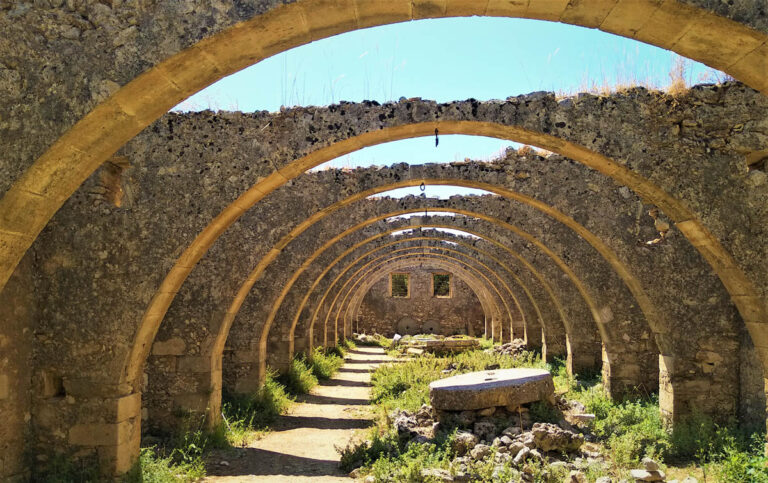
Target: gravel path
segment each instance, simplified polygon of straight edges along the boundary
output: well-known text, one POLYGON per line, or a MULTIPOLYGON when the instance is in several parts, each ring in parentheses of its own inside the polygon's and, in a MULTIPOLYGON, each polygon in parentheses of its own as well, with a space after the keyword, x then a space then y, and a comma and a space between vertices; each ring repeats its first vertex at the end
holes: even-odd
POLYGON ((369 405, 370 387, 370 371, 389 360, 381 347, 360 347, 348 352, 344 365, 333 378, 320 384, 307 395, 302 396, 286 415, 280 417, 274 424, 271 432, 248 447, 231 449, 216 455, 208 469, 208 477, 203 481, 218 482, 253 482, 257 481, 286 482, 306 481, 323 482, 352 481, 338 467, 340 456, 335 447, 345 447, 357 430, 369 427, 372 423, 369 405), (222 465, 220 461, 226 461, 229 465, 222 465))

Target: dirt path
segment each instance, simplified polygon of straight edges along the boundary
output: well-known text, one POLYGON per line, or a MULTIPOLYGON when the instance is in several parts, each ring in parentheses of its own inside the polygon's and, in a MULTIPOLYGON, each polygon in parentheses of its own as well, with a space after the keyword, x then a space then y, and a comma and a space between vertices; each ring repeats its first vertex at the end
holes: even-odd
POLYGON ((215 459, 208 469, 209 476, 204 481, 219 482, 252 482, 256 481, 285 482, 305 481, 322 482, 351 481, 338 467, 340 457, 335 447, 345 447, 356 431, 372 424, 369 406, 369 390, 370 370, 389 359, 381 347, 361 347, 348 353, 345 364, 334 377, 313 389, 310 394, 300 397, 299 402, 292 407, 288 414, 279 418, 273 426, 273 431, 248 447, 229 450, 215 459), (221 465, 219 461, 226 461, 229 466, 221 465))

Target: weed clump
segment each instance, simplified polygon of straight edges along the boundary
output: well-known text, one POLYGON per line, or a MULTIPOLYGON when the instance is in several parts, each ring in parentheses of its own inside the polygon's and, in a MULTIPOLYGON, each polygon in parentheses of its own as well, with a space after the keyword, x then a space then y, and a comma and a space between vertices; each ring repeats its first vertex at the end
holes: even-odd
POLYGON ((332 377, 344 363, 343 354, 339 355, 336 351, 327 351, 317 347, 313 352, 311 362, 312 373, 316 376, 318 380, 326 380, 332 377))
POLYGON ((287 392, 292 395, 299 395, 308 393, 312 388, 318 384, 318 381, 305 357, 301 355, 293 359, 289 368, 285 373, 279 375, 277 379, 280 383, 284 385, 287 392))
POLYGON ((281 414, 285 412, 293 401, 292 397, 286 392, 285 387, 276 380, 276 375, 274 371, 269 371, 264 385, 254 394, 233 394, 225 393, 223 397, 222 414, 228 430, 228 435, 231 445, 244 445, 249 438, 249 433, 263 431, 281 414))
MULTIPOLYGON (((500 355, 491 351, 478 350, 442 357, 427 354, 396 364, 382 365, 372 376, 372 401, 380 411, 380 427, 365 442, 342 449, 342 465, 346 470, 361 466, 360 475, 373 475, 375 481, 431 481, 432 475, 444 475, 459 467, 483 481, 518 481, 523 470, 536 481, 562 481, 567 476, 566 465, 553 466, 544 461, 529 461, 524 468, 509 463, 504 455, 498 457, 493 446, 489 457, 474 461, 452 454, 450 442, 457 429, 451 425, 442 425, 433 438, 426 440, 405 439, 390 427, 390 415, 400 410, 414 412, 429 402, 427 385, 434 380, 467 372, 516 367, 547 367, 553 375, 556 391, 572 404, 583 406, 580 411, 594 414, 594 419, 584 431, 592 445, 585 451, 599 451, 604 459, 583 463, 579 468, 589 482, 603 476, 620 479, 628 477, 630 469, 642 466, 641 460, 646 457, 654 459, 668 472, 693 471, 700 476, 726 482, 768 482, 768 459, 762 455, 764 438, 761 428, 752 431, 737 427, 734 423, 720 424, 707 417, 696 415, 676 424, 673 432, 661 415, 657 395, 647 395, 630 399, 612 399, 602 385, 599 374, 568 375, 564 361, 555 360, 545 365, 535 353, 524 353, 518 356, 500 355)), ((535 422, 561 423, 563 415, 550 405, 533 403, 528 407, 530 419, 535 422)))

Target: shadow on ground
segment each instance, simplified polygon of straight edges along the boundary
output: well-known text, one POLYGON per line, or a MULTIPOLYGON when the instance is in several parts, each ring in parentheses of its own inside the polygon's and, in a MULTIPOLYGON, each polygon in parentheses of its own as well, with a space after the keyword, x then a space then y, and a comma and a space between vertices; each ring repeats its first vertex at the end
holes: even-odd
POLYGON ((255 448, 234 448, 221 457, 221 461, 227 461, 228 465, 221 465, 219 461, 209 466, 208 476, 238 476, 242 475, 263 476, 276 476, 280 475, 287 476, 342 476, 346 475, 338 468, 338 461, 308 458, 255 448), (241 460, 235 466, 226 459, 233 460, 241 460))

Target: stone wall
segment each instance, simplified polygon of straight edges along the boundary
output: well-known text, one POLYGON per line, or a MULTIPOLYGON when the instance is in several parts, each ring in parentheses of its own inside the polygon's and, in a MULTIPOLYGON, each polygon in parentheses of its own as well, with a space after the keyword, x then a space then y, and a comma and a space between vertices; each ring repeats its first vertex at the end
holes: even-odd
POLYGON ((410 279, 410 294, 407 298, 391 297, 389 276, 385 276, 370 289, 365 296, 353 324, 355 331, 370 334, 377 333, 390 337, 399 332, 401 320, 407 317, 415 322, 413 329, 408 332, 412 335, 419 333, 431 333, 442 335, 467 334, 480 337, 485 333, 485 316, 477 296, 464 281, 450 273, 451 293, 449 297, 434 297, 432 291, 433 273, 447 274, 441 270, 413 269, 400 272, 408 274, 410 279))
MULTIPOLYGON (((354 222, 406 208, 415 210, 430 206, 474 210, 530 234, 530 240, 508 228, 486 228, 503 245, 517 249, 560 290, 564 316, 594 333, 602 326, 601 338, 574 337, 562 344, 606 344, 607 380, 627 383, 650 373, 656 352, 667 357, 663 369, 677 371, 661 387, 669 411, 684 414, 689 406, 703 406, 720 413, 735 412, 743 388, 754 394, 758 373, 740 359, 740 323, 732 299, 701 253, 671 222, 662 244, 645 244, 659 235, 645 185, 637 184, 638 193, 616 184, 615 179, 563 156, 541 156, 531 151, 512 152, 497 162, 321 172, 300 176, 264 197, 215 241, 183 285, 167 289, 163 281, 198 234, 236 198, 276 168, 338 141, 435 119, 518 126, 556 135, 622 161, 634 173, 645 175, 683 198, 738 257, 740 266, 763 287, 764 246, 749 242, 762 237, 766 188, 764 166, 754 158, 765 144, 763 96, 737 84, 698 87, 679 99, 638 89, 608 97, 586 95, 560 101, 544 93, 485 104, 471 101, 444 104, 415 100, 380 106, 371 103, 287 110, 281 113, 170 114, 131 142, 70 199, 35 244, 32 262, 41 312, 33 322, 35 338, 34 373, 58 375, 71 404, 62 404, 33 393, 30 427, 41 447, 70 447, 87 429, 130 427, 129 436, 106 437, 98 454, 107 455, 134 443, 137 414, 92 419, 93 408, 133 407, 142 386, 141 377, 127 378, 126 362, 154 322, 161 328, 149 369, 147 407, 206 409, 221 389, 221 362, 212 351, 234 298, 256 266, 263 265, 259 280, 244 292, 242 308, 230 315, 249 323, 239 330, 259 336, 247 350, 258 356, 285 358, 295 340, 293 315, 305 293, 291 289, 282 300, 278 296, 312 251, 354 222), (453 180, 517 193, 492 200, 363 201, 367 193, 420 179, 453 180), (715 384, 721 387, 722 399, 713 399, 699 389, 715 384), (153 311, 156 300, 172 300, 168 314, 153 311), (750 383, 733 377, 741 364, 750 383), (260 334, 272 312, 273 327, 260 334)), ((305 289, 325 266, 313 261, 294 283, 305 289)), ((318 297, 313 293, 299 323, 304 327, 318 297)), ((342 240, 331 250, 335 257, 350 245, 342 240)), ((546 307, 546 294, 541 289, 536 305, 546 307)), ((661 210, 659 224, 673 221, 661 210)), ((593 363, 599 350, 587 351, 593 363)))
MULTIPOLYGON (((606 380, 628 381, 644 372, 646 349, 655 345, 662 355, 662 403, 669 412, 684 414, 686 405, 721 412, 734 410, 740 392, 754 393, 761 372, 751 355, 767 353, 765 305, 767 291, 765 234, 768 187, 763 159, 766 151, 765 97, 737 85, 698 88, 678 99, 637 89, 614 97, 585 95, 563 100, 540 94, 499 102, 363 104, 289 110, 281 114, 167 116, 144 131, 116 157, 109 157, 171 106, 215 80, 287 48, 336 33, 396 21, 456 15, 523 16, 595 27, 669 48, 719 68, 765 92, 768 22, 758 2, 695 0, 638 3, 637 8, 614 8, 614 2, 495 2, 370 1, 348 2, 254 0, 250 1, 0 1, 0 193, 0 287, 0 412, 12 434, 1 433, 0 480, 24 471, 18 435, 30 433, 26 450, 36 457, 51 449, 100 458, 106 473, 124 473, 137 456, 143 367, 161 321, 163 326, 149 369, 161 391, 152 394, 167 403, 198 407, 212 402, 220 390, 222 328, 233 298, 253 268, 295 224, 337 199, 348 187, 331 182, 332 190, 315 192, 291 208, 292 221, 268 207, 236 206, 242 222, 216 217, 255 184, 259 199, 302 171, 291 164, 303 156, 362 135, 381 142, 403 136, 392 129, 434 122, 473 121, 484 127, 470 133, 487 135, 492 126, 515 126, 514 134, 604 170, 598 176, 582 166, 574 171, 585 184, 543 201, 575 219, 618 255, 617 273, 626 268, 636 275, 616 284, 592 280, 576 266, 586 294, 614 288, 622 301, 649 295, 641 316, 638 306, 597 304, 599 316, 576 321, 604 328, 606 380), (663 200, 661 224, 677 221, 665 243, 651 249, 642 243, 658 233, 642 212, 663 200), (723 387, 723 399, 705 396, 713 383, 723 387), (610 209, 615 207, 625 221, 611 226, 610 209), (241 248, 234 263, 225 255, 232 246, 241 248), (632 344, 611 339, 611 334, 627 335, 632 344), (216 227, 230 229, 214 244, 216 227), (257 247, 240 241, 259 234, 257 247), (756 351, 743 338, 743 322, 756 351), (618 162, 602 166, 599 154, 618 162), (674 198, 660 200, 657 187, 674 198), (193 244, 200 232, 209 243, 193 244), (28 258, 15 268, 32 242, 28 258), (267 178, 282 167, 283 177, 267 178)), ((585 294, 568 294, 567 317, 578 320, 585 294)), ((534 190, 542 181, 511 168, 520 183, 503 185, 534 190)), ((282 306, 275 295, 258 286, 254 293, 282 306)), ((277 260, 273 268, 293 271, 291 261, 277 260)), ((292 339, 271 351, 286 355, 292 339)), ((542 173, 555 186, 565 178, 542 173)), ((571 336, 569 347, 582 341, 571 336)))
MULTIPOLYGON (((28 255, 17 268, 5 288, 0 294, 0 422, 0 481, 26 481, 30 473, 30 467, 23 465, 29 436, 29 422, 32 416, 32 408, 30 399, 32 379, 32 349, 36 337, 28 328, 34 326, 38 307, 35 295, 33 260, 28 255)), ((36 373, 35 382, 48 397, 61 398, 61 379, 52 374, 36 373)), ((56 417, 55 414, 35 414, 36 417, 56 417)), ((46 341, 38 339, 38 344, 46 341)), ((41 454, 41 458, 48 456, 41 454)))

